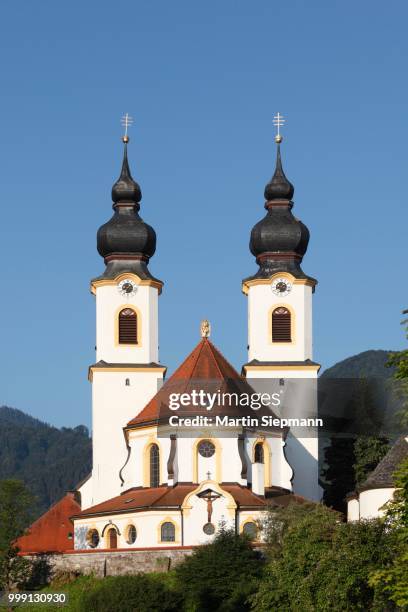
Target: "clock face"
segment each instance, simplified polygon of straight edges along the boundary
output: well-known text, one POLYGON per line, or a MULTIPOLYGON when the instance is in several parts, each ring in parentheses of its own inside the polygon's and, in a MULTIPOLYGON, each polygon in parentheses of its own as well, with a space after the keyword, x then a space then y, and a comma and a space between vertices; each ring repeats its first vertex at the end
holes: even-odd
POLYGON ((271 288, 274 294, 283 297, 287 295, 288 295, 292 288, 292 284, 285 278, 278 278, 273 281, 271 288))
POLYGON ((137 290, 137 286, 136 285, 132 280, 128 279, 123 279, 118 285, 118 290, 121 295, 126 297, 130 297, 135 295, 137 290))

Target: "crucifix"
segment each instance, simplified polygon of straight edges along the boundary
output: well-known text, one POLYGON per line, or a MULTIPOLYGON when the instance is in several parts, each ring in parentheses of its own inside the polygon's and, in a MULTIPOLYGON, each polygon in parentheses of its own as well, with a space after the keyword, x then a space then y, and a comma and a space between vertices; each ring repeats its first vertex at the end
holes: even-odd
POLYGON ((208 523, 211 523, 211 519, 213 511, 213 502, 218 499, 221 495, 214 492, 210 489, 209 489, 200 494, 199 496, 207 502, 208 523))
POLYGON ((133 119, 127 112, 121 119, 121 123, 124 128, 125 128, 125 133, 123 137, 122 136, 122 141, 125 143, 129 142, 128 131, 128 127, 132 125, 133 121, 133 119))
POLYGON ((285 120, 283 116, 278 112, 274 117, 273 119, 273 123, 274 125, 277 129, 277 133, 275 137, 275 142, 279 145, 282 141, 282 137, 280 133, 280 128, 284 125, 286 120, 285 120))

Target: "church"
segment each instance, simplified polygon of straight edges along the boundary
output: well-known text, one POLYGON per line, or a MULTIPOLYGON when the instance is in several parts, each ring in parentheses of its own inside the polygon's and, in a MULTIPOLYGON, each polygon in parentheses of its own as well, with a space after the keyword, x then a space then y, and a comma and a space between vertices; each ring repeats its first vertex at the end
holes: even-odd
MULTIPOLYGON (((269 388, 283 395, 292 380, 309 382, 307 397, 297 395, 297 408, 307 401, 307 415, 317 415, 317 377, 320 365, 312 360, 312 302, 317 281, 300 267, 309 243, 309 229, 292 213, 294 188, 283 172, 280 147, 282 139, 278 124, 276 168, 264 191, 264 215, 250 233, 250 250, 256 261, 255 273, 241 282, 248 306, 248 359, 238 372, 211 341, 210 323, 204 320, 191 352, 168 379, 159 358, 159 299, 165 284, 149 269, 156 249, 156 231, 140 217, 142 195, 140 186, 132 177, 128 160, 128 135, 123 136, 123 160, 120 175, 112 188, 113 216, 97 231, 97 249, 104 262, 104 271, 90 281, 96 307, 96 360, 89 368, 89 380, 92 387, 92 473, 38 520, 19 541, 22 552, 102 551, 190 547, 210 542, 221 525, 249 535, 255 541, 262 541, 262 524, 266 506, 286 506, 290 501, 321 500, 318 472, 318 436, 273 424, 265 428, 259 424, 242 425, 249 411, 236 402, 226 406, 213 401, 211 417, 228 415, 232 424, 214 427, 208 420, 187 431, 173 416, 177 414, 168 399, 173 393, 182 397, 198 387, 222 389, 228 395, 248 394, 269 388)), ((267 413, 279 417, 284 409, 285 400, 267 413)), ((183 406, 182 416, 194 418, 198 410, 183 406)))

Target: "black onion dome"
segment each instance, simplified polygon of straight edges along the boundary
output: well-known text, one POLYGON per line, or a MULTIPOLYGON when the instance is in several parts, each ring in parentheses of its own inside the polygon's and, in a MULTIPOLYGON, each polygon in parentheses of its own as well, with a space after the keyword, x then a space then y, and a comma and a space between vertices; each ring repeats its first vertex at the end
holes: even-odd
POLYGON ((133 179, 129 168, 127 154, 127 145, 125 142, 124 147, 124 154, 121 173, 119 178, 113 186, 112 189, 112 199, 114 203, 125 202, 133 202, 137 204, 141 201, 142 197, 141 189, 137 182, 133 179))
POLYGON ((257 257, 262 254, 268 252, 290 252, 302 257, 306 252, 310 236, 308 228, 300 221, 294 217, 289 207, 280 207, 278 208, 270 208, 264 218, 254 226, 251 233, 250 244, 250 249, 253 255, 257 257))
POLYGON ((104 259, 107 266, 105 271, 101 278, 114 278, 122 272, 133 272, 143 279, 154 279, 147 267, 148 260, 154 255, 156 248, 156 231, 139 216, 140 202, 142 196, 140 187, 132 177, 128 163, 126 142, 125 142, 122 168, 120 176, 112 188, 112 193, 114 214, 109 221, 100 227, 97 233, 97 250, 104 259))
POLYGON ((264 193, 265 199, 268 201, 272 201, 278 199, 283 199, 292 200, 294 193, 294 187, 286 177, 282 167, 280 150, 280 146, 278 143, 277 153, 276 168, 273 176, 266 186, 264 193))
POLYGON ((256 258, 259 268, 258 272, 253 276, 244 280, 249 280, 257 278, 268 278, 278 272, 288 271, 297 278, 308 278, 301 268, 300 264, 307 249, 310 236, 308 228, 292 214, 294 188, 285 175, 283 170, 279 144, 278 146, 275 173, 265 189, 265 196, 266 200, 265 207, 267 211, 266 216, 253 227, 250 239, 250 251, 256 258))
POLYGON ((121 207, 115 209, 114 214, 110 220, 99 228, 97 235, 97 247, 99 254, 105 258, 113 254, 140 255, 149 259, 154 255, 156 248, 156 234, 153 228, 142 220, 137 211, 132 207, 121 207))

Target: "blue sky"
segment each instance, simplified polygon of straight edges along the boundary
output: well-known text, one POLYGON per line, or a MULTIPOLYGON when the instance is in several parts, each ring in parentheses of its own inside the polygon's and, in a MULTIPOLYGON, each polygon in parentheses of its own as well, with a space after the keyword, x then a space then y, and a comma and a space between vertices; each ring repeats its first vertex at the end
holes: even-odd
POLYGON ((263 215, 263 189, 274 168, 275 149, 272 117, 278 110, 287 117, 282 154, 286 173, 295 186, 295 214, 309 226, 311 238, 303 269, 319 280, 314 301, 314 358, 326 367, 350 355, 372 348, 397 349, 406 346, 399 312, 408 305, 406 288, 408 92, 406 75, 408 43, 406 28, 408 10, 406 2, 352 1, 274 1, 97 1, 61 3, 46 1, 3 3, 0 14, 1 96, 0 131, 0 176, 1 198, 0 401, 57 425, 90 424, 90 390, 86 369, 94 360, 95 329, 94 300, 89 291, 89 280, 104 269, 96 248, 96 231, 111 215, 110 189, 119 172, 121 159, 120 116, 128 111, 134 118, 129 155, 133 174, 143 188, 142 217, 157 230, 158 248, 149 268, 166 283, 160 302, 160 360, 172 370, 198 342, 200 320, 206 316, 212 322, 214 342, 237 368, 246 360, 246 299, 241 293, 241 279, 257 270, 248 248, 250 229, 263 215))

